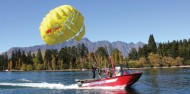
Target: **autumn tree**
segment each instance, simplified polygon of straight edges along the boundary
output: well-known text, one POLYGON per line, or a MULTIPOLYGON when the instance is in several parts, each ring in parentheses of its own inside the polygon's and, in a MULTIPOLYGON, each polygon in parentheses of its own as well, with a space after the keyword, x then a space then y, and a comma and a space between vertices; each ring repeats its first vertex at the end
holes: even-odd
POLYGON ((150 64, 155 67, 159 67, 162 66, 161 58, 158 54, 150 53, 148 57, 150 64))
POLYGON ((99 47, 95 52, 95 57, 97 60, 98 66, 105 66, 106 64, 105 63, 107 62, 108 58, 108 53, 106 49, 107 48, 101 47, 99 47))
POLYGON ((123 55, 121 51, 120 51, 116 48, 111 51, 111 55, 115 64, 115 65, 119 65, 123 64, 123 55))

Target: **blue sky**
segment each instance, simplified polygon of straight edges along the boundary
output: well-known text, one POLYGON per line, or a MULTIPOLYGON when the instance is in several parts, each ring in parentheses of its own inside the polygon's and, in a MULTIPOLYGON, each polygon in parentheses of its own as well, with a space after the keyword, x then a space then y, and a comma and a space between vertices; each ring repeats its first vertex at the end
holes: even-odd
POLYGON ((156 41, 159 42, 165 42, 175 40, 186 39, 190 39, 190 0, 1 0, 0 3, 0 39, 0 53, 6 51, 12 47, 25 47, 37 45, 45 44, 42 40, 40 36, 39 26, 40 26, 42 20, 49 11, 61 5, 68 4, 74 7, 82 13, 85 19, 85 23, 86 33, 84 37, 86 37, 93 42, 103 40, 107 40, 111 42, 116 41, 131 42, 135 43, 141 41, 147 43, 150 34, 153 34, 156 41))

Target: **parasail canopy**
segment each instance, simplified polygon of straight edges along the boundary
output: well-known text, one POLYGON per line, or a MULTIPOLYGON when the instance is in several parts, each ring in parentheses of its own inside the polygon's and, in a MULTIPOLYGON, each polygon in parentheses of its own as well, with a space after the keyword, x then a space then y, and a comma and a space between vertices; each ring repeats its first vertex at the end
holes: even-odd
POLYGON ((82 14, 73 7, 69 5, 62 5, 52 10, 44 17, 39 29, 40 29, 41 38, 43 39, 46 44, 51 45, 58 44, 64 42, 73 38, 77 41, 81 40, 85 33, 84 16, 83 18, 82 14))

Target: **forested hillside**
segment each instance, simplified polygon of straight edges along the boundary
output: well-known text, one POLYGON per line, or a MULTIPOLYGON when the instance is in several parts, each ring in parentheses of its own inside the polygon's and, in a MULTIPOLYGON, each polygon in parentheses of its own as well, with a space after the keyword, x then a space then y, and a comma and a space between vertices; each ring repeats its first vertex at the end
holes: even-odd
POLYGON ((110 67, 109 55, 110 56, 112 56, 115 66, 123 64, 128 65, 128 67, 154 67, 171 66, 190 65, 190 38, 189 40, 183 39, 185 40, 175 40, 171 42, 163 43, 159 43, 157 46, 153 35, 150 35, 148 42, 148 44, 146 44, 138 49, 134 48, 133 47, 131 51, 128 56, 129 57, 124 58, 122 51, 121 51, 116 48, 110 49, 108 50, 107 46, 101 46, 97 48, 94 52, 89 52, 88 47, 86 47, 84 43, 76 45, 77 46, 68 47, 66 46, 62 48, 58 51, 57 49, 47 49, 43 51, 40 50, 42 49, 38 49, 37 53, 32 53, 30 50, 29 52, 21 51, 20 49, 12 51, 11 56, 11 58, 8 58, 7 52, 0 56, 0 70, 7 70, 5 69, 12 70, 55 70, 76 69, 91 68, 92 65, 94 65, 102 67, 110 67))

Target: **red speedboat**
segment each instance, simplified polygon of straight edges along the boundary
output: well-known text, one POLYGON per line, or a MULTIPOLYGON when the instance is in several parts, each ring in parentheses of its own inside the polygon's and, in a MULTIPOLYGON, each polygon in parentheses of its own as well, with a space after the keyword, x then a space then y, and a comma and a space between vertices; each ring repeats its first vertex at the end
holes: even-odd
POLYGON ((112 60, 110 56, 110 60, 112 64, 112 71, 113 75, 112 77, 108 77, 97 79, 82 79, 84 80, 77 79, 75 80, 77 83, 79 87, 89 87, 104 86, 122 86, 126 87, 124 86, 128 87, 132 85, 140 78, 143 73, 141 71, 135 70, 129 70, 125 71, 120 67, 122 66, 118 67, 114 67, 113 61, 112 60))
POLYGON ((142 73, 143 72, 133 72, 135 73, 124 74, 126 75, 112 77, 108 78, 96 79, 85 79, 81 80, 77 79, 75 80, 77 83, 79 87, 88 87, 103 86, 122 86, 126 87, 124 86, 128 87, 132 85, 141 77, 142 73))

